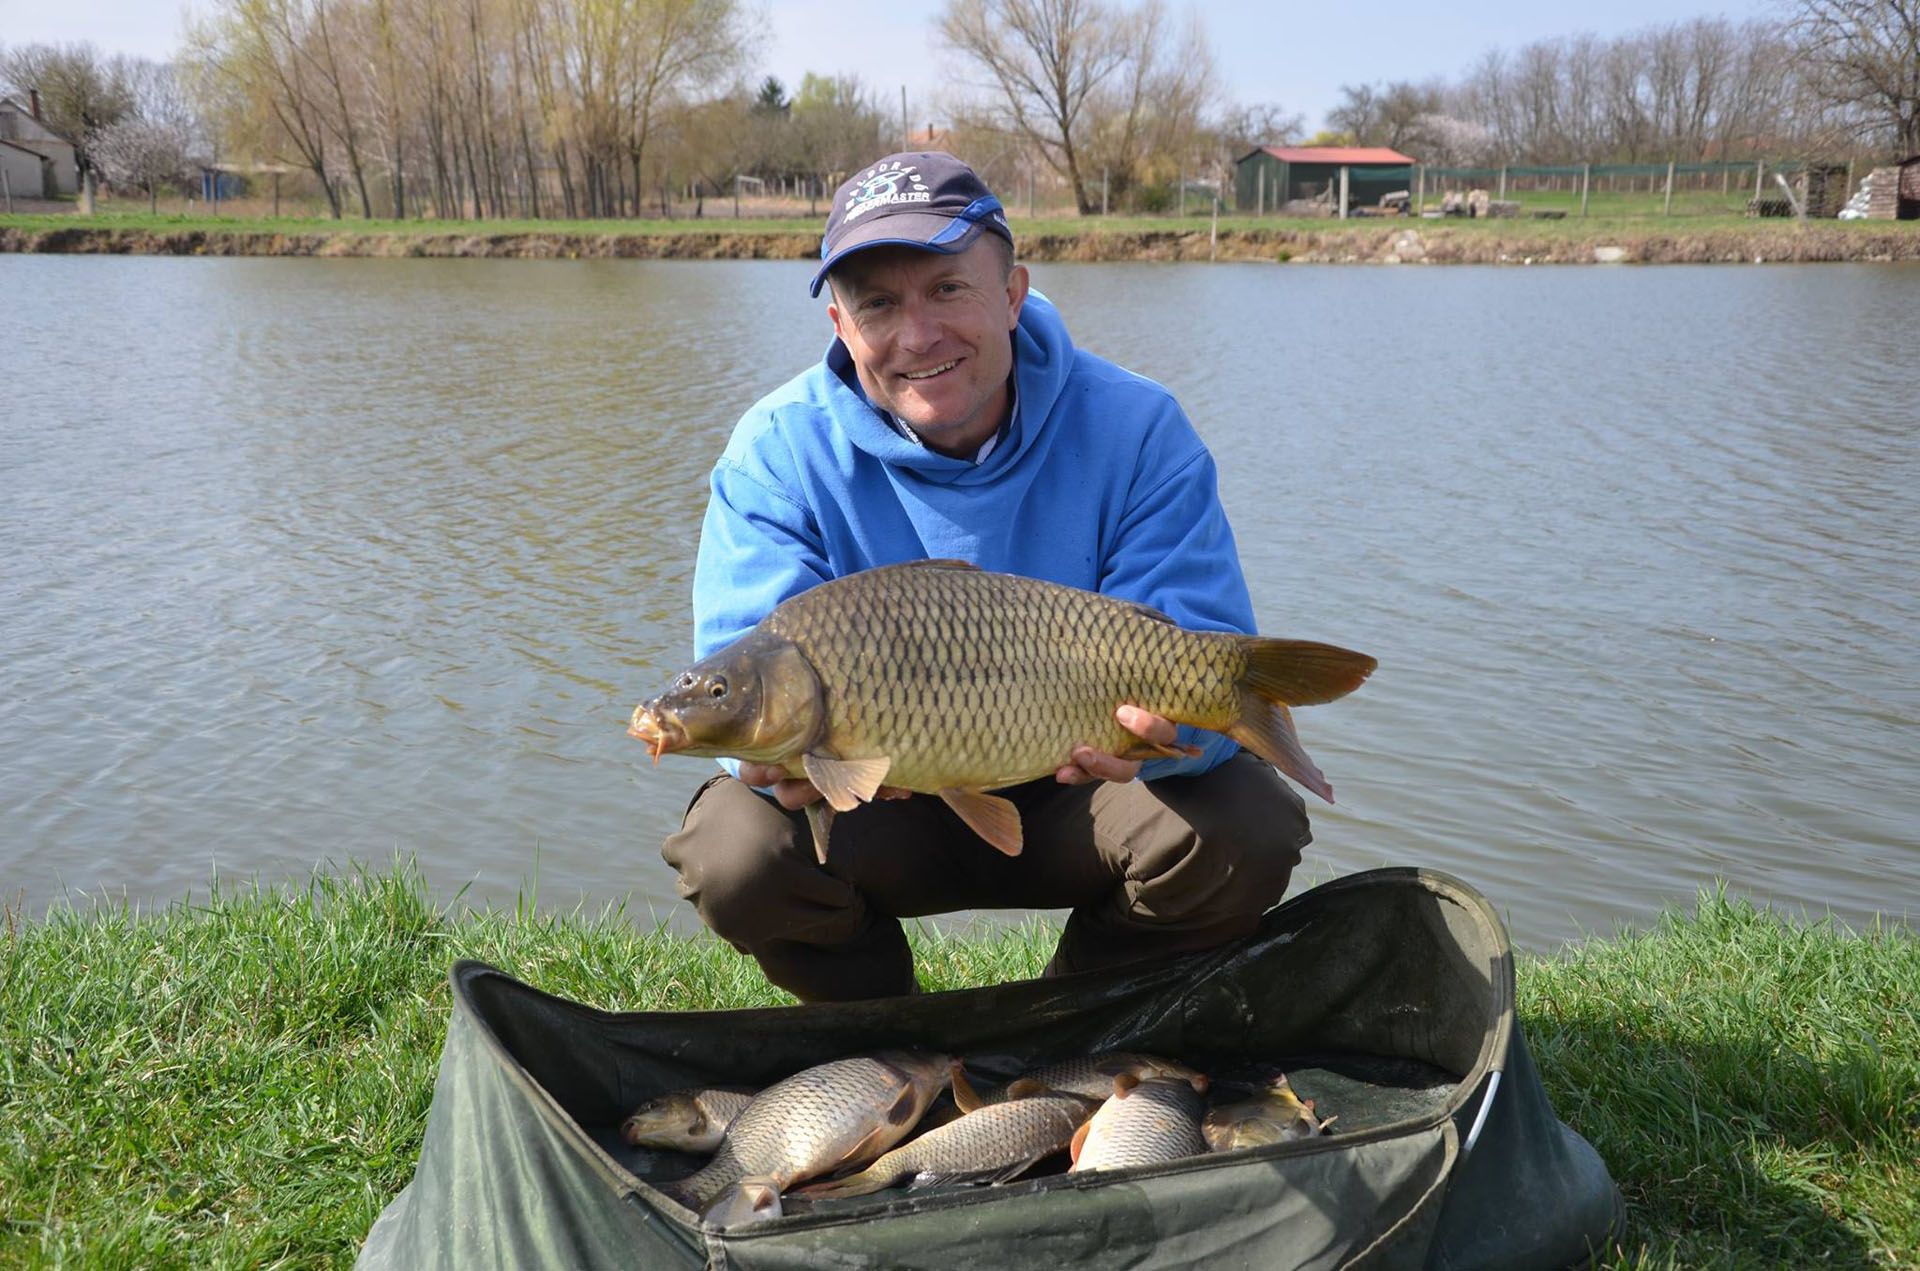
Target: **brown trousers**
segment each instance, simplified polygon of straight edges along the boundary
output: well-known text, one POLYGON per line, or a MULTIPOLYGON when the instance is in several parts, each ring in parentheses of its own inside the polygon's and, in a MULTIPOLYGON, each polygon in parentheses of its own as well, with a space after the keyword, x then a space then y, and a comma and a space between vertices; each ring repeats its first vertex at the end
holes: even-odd
POLYGON ((1102 968, 1214 946, 1250 932, 1262 913, 1280 900, 1310 835, 1302 799, 1267 763, 1243 751, 1207 774, 1145 782, 1064 786, 1048 777, 1003 791, 1020 809, 1025 845, 1019 857, 1004 856, 975 835, 935 796, 875 802, 835 817, 827 863, 818 865, 807 821, 731 777, 717 776, 696 794, 681 828, 664 843, 663 856, 679 873, 678 889, 713 931, 759 962, 769 980, 806 1001, 858 999, 907 993, 916 989, 909 949, 899 919, 968 909, 1070 908, 1072 912, 1046 974, 1102 968))

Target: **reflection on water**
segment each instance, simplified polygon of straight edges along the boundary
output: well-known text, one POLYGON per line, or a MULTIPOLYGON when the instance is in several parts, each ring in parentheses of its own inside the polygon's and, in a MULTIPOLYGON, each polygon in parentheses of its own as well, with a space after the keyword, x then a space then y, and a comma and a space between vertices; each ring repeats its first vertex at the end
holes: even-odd
MULTIPOLYGON (((417 853, 435 885, 498 899, 535 878, 547 903, 623 896, 665 915, 674 895, 657 846, 708 769, 693 759, 648 768, 624 718, 688 653, 686 601, 707 468, 743 407, 817 354, 829 333, 801 263, 193 260, 0 257, 0 287, 44 300, 0 355, 12 395, 0 442, 0 691, 12 707, 0 720, 0 885, 37 907, 66 888, 172 900, 219 872, 282 879, 322 862, 417 853)), ((1920 888, 1913 734, 1920 710, 1913 536, 1920 442, 1899 315, 1920 306, 1920 271, 1891 267, 1504 270, 1039 265, 1035 282, 1062 304, 1079 340, 1173 386, 1215 449, 1264 629, 1365 647, 1383 666, 1362 693, 1300 720, 1342 803, 1319 810, 1305 880, 1382 864, 1419 864, 1457 873, 1487 893, 1532 946, 1642 918, 1719 877, 1745 893, 1852 919, 1905 911, 1920 888)))

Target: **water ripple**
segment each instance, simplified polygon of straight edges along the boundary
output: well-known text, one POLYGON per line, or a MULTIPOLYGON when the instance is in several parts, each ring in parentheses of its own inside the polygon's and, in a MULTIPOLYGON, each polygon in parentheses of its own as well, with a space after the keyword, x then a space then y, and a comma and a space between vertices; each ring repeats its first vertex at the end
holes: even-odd
MULTIPOLYGON (((220 870, 283 878, 321 862, 416 851, 436 883, 499 898, 537 874, 546 901, 628 895, 664 914, 675 900, 657 845, 707 770, 692 760, 652 769, 622 731, 627 710, 688 655, 687 597, 708 468, 741 410, 823 348, 829 330, 799 263, 254 261, 0 257, 7 294, 61 297, 0 350, 16 395, 0 440, 0 694, 0 815, 0 883, 38 904, 71 886, 168 900, 220 870)), ((1913 739, 1920 716, 1920 617, 1909 544, 1920 502, 1920 440, 1901 314, 1920 304, 1920 271, 1890 267, 1519 271, 1042 265, 1035 282, 1064 305, 1080 341, 1172 386, 1214 449, 1264 629, 1353 643, 1383 660, 1364 692, 1299 720, 1342 803, 1319 811, 1304 880, 1379 864, 1422 864, 1455 872, 1486 891, 1531 946, 1640 919, 1719 877, 1753 896, 1850 918, 1905 912, 1920 887, 1913 739)))

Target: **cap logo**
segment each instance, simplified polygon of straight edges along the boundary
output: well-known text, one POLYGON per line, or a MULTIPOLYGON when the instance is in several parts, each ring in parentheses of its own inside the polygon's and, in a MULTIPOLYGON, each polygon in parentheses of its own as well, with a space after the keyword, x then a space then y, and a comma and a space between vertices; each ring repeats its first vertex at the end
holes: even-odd
POLYGON ((856 179, 849 193, 843 221, 850 222, 877 208, 895 204, 930 203, 932 195, 914 167, 897 161, 877 165, 856 179))

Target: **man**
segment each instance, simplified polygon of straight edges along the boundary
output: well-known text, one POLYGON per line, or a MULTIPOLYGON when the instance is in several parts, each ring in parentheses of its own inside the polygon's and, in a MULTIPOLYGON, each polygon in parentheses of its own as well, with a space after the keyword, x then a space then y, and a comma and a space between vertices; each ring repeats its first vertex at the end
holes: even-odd
MULTIPOLYGON (((1074 347, 1058 312, 1030 289, 1001 206, 971 169, 947 154, 893 154, 845 183, 835 195, 812 293, 829 283, 835 340, 823 360, 748 410, 713 471, 693 590, 697 657, 729 644, 790 595, 860 569, 920 558, 954 558, 1150 604, 1188 628, 1252 632, 1252 606, 1217 491, 1214 462, 1167 390, 1074 347)), ((881 799, 835 818, 825 865, 818 864, 803 809, 819 792, 775 767, 737 763, 704 786, 662 851, 703 920, 802 1000, 853 999, 911 992, 916 986, 900 918, 973 908, 1072 908, 1048 974, 1105 967, 1211 946, 1245 934, 1281 896, 1310 836, 1301 798, 1267 764, 1222 738, 1122 705, 1117 722, 1145 739, 1198 746, 1195 757, 1137 763, 1079 746, 1054 776, 1000 792, 1019 807, 1026 847, 1009 859, 977 837, 937 798, 884 789, 881 799)))

